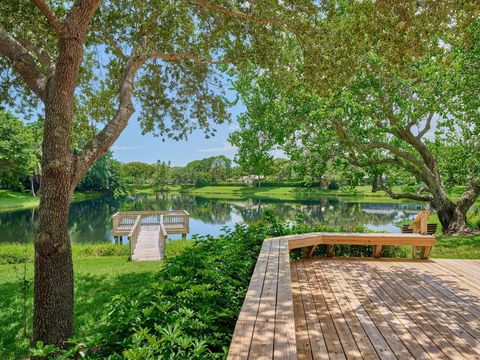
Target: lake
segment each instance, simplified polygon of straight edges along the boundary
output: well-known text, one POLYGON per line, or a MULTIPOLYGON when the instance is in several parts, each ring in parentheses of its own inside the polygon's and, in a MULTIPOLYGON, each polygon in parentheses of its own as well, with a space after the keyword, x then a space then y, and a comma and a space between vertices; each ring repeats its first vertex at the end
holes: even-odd
MULTIPOLYGON (((113 241, 111 217, 115 212, 123 210, 128 211, 184 209, 190 213, 190 235, 219 235, 223 227, 230 227, 237 223, 243 222, 249 224, 261 219, 265 210, 269 209, 282 220, 293 220, 299 211, 308 223, 322 222, 330 226, 340 226, 351 227, 362 224, 375 231, 399 232, 400 230, 395 224, 402 220, 411 220, 425 205, 420 203, 352 202, 336 198, 320 198, 316 201, 282 201, 253 198, 246 200, 223 200, 207 199, 184 194, 159 193, 155 196, 137 196, 120 200, 108 197, 84 201, 72 204, 69 219, 70 236, 73 242, 90 242, 113 241)), ((0 212, 0 242, 32 242, 34 226, 38 211, 34 209, 16 211, 0 212)))

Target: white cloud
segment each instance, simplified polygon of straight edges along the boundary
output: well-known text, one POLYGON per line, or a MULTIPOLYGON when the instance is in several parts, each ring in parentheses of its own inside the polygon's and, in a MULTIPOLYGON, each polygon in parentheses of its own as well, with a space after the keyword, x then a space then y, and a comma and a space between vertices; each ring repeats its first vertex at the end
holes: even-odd
POLYGON ((197 149, 198 152, 211 153, 219 153, 223 154, 228 153, 232 153, 237 151, 237 147, 234 146, 227 142, 223 142, 223 146, 216 147, 204 148, 197 149))

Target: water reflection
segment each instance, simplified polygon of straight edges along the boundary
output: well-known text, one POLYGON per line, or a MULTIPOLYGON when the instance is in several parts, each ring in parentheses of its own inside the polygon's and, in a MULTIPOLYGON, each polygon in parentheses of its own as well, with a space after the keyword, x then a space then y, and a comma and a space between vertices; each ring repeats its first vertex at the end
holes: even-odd
MULTIPOLYGON (((71 239, 75 242, 83 242, 112 241, 111 228, 111 215, 120 210, 151 210, 186 209, 191 215, 191 234, 204 234, 219 235, 223 226, 231 226, 238 222, 253 223, 261 219, 266 209, 270 209, 282 220, 293 219, 298 212, 303 213, 306 222, 310 223, 321 222, 331 226, 339 226, 350 227, 363 224, 372 229, 393 232, 400 231, 394 224, 402 219, 411 219, 423 208, 423 204, 407 203, 381 203, 377 202, 363 203, 345 202, 338 199, 325 198, 315 201, 291 202, 259 199, 237 200, 223 200, 207 199, 184 194, 176 195, 165 193, 160 193, 155 196, 137 196, 122 200, 117 200, 113 198, 103 198, 72 204, 69 219, 69 224, 71 239)), ((32 241, 33 230, 37 215, 36 209, 0 213, 0 242, 19 242, 32 241)))

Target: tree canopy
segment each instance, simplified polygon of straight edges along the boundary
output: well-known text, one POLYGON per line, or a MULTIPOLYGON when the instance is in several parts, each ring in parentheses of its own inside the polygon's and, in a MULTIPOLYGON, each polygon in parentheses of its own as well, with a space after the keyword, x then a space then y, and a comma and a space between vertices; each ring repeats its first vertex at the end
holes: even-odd
MULTIPOLYGON (((383 189, 393 197, 427 201, 436 209, 445 230, 455 232, 464 228, 466 212, 480 194, 480 178, 478 174, 478 147, 479 111, 478 72, 480 61, 478 53, 479 6, 471 1, 460 4, 446 1, 418 3, 414 1, 396 2, 339 2, 326 13, 320 33, 312 33, 312 41, 297 44, 298 54, 295 69, 287 74, 289 82, 282 81, 282 72, 253 68, 241 75, 236 84, 248 110, 240 119, 241 130, 233 136, 233 142, 240 146, 240 154, 250 151, 267 154, 256 142, 260 139, 270 142, 265 150, 278 145, 293 157, 314 152, 325 167, 332 158, 345 160, 370 174, 374 190, 383 189), (399 181, 405 184, 422 184, 417 193, 393 194, 389 185, 399 181), (465 186, 466 190, 458 201, 451 200, 446 193, 446 186, 458 184, 465 186)), ((289 53, 291 47, 285 46, 281 50, 289 53)), ((306 161, 305 166, 312 168, 306 161)))

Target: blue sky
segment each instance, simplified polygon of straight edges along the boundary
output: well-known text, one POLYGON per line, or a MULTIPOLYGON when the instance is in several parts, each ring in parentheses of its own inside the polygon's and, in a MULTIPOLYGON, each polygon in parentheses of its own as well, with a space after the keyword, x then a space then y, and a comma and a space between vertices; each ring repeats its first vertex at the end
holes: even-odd
POLYGON ((230 124, 214 125, 217 132, 215 136, 207 140, 201 130, 192 133, 186 141, 177 141, 166 139, 164 143, 160 138, 156 138, 151 134, 142 135, 140 127, 137 119, 138 111, 132 116, 127 127, 112 147, 113 154, 116 159, 122 162, 126 162, 139 161, 147 163, 153 163, 158 160, 163 161, 170 161, 173 166, 183 166, 193 160, 219 155, 224 155, 233 159, 237 150, 228 143, 228 134, 237 128, 236 118, 245 108, 240 104, 230 109, 232 121, 230 124))

